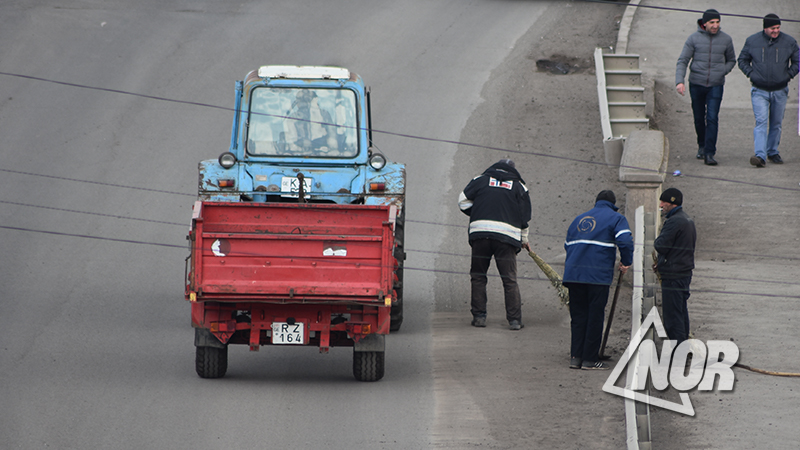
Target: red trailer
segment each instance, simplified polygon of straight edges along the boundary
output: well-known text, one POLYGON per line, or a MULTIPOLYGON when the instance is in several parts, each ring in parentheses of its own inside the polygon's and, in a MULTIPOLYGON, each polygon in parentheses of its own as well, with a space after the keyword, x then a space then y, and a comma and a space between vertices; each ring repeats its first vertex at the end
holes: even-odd
POLYGON ((356 379, 363 381, 377 381, 384 376, 384 337, 390 331, 391 307, 398 297, 393 288, 397 281, 398 262, 395 258, 395 230, 397 210, 394 205, 350 205, 328 204, 197 201, 194 206, 192 225, 189 237, 191 254, 187 260, 186 299, 191 302, 192 324, 195 328, 196 368, 198 375, 204 378, 223 377, 227 369, 227 347, 231 344, 249 345, 252 352, 264 345, 314 345, 323 353, 336 346, 354 347, 353 372, 356 379))

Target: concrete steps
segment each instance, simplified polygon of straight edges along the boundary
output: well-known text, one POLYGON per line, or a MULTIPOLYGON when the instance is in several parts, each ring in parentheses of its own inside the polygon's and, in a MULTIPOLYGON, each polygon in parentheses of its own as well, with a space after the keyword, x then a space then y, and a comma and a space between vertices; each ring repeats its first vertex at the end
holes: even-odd
POLYGON ((644 88, 642 84, 642 72, 639 66, 639 56, 631 54, 604 54, 599 47, 595 52, 596 75, 598 82, 598 94, 601 118, 601 123, 605 140, 626 138, 633 130, 649 130, 649 120, 646 115, 646 103, 644 97, 644 88))

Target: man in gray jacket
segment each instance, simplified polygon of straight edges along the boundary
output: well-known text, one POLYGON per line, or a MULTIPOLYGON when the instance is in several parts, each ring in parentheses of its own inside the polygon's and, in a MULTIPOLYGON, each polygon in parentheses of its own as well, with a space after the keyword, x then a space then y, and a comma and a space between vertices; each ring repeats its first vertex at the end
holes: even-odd
POLYGON ((676 90, 681 95, 685 95, 684 79, 688 65, 690 68, 689 87, 698 146, 697 159, 703 159, 706 165, 717 165, 715 160, 719 113, 722 99, 725 76, 731 72, 736 63, 736 56, 731 37, 722 31, 720 25, 721 15, 714 9, 705 10, 702 18, 697 20, 698 28, 686 41, 677 63, 676 72, 676 90))
POLYGON ((767 159, 776 164, 783 164, 778 149, 781 136, 782 122, 788 97, 788 82, 798 74, 798 44, 794 38, 780 31, 781 21, 776 14, 767 14, 763 20, 764 30, 748 37, 738 59, 738 66, 751 82, 751 100, 756 122, 754 130, 754 153, 749 162, 756 167, 764 167, 767 159))

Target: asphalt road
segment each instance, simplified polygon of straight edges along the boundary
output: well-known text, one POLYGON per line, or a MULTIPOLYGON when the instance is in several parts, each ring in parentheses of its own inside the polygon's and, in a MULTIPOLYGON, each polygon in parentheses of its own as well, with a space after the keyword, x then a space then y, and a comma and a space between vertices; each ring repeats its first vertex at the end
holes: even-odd
MULTIPOLYGON (((0 156, 1 183, 0 296, 0 433, 4 448, 308 448, 424 448, 430 446, 435 409, 430 315, 434 308, 434 262, 448 236, 463 232, 442 225, 441 205, 450 203, 451 174, 458 141, 474 109, 485 101, 482 90, 487 81, 502 74, 493 73, 538 18, 564 12, 562 2, 479 1, 341 1, 321 2, 107 1, 43 2, 10 1, 0 5, 0 156), (182 298, 186 234, 196 187, 197 161, 218 156, 228 147, 234 82, 261 64, 337 64, 358 72, 373 88, 374 125, 379 148, 392 159, 408 163, 407 306, 405 328, 387 343, 387 375, 380 383, 356 383, 350 374, 351 352, 343 348, 322 356, 313 349, 231 349, 228 375, 223 380, 202 380, 195 375, 189 308, 182 298)), ((482 170, 482 160, 462 170, 482 170)))

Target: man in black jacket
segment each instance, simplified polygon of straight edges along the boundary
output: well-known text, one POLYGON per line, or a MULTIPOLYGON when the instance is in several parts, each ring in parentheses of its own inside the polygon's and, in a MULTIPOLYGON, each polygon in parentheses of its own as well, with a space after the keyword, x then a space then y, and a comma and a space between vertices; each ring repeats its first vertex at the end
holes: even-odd
POLYGON ((503 159, 489 167, 483 174, 476 177, 467 185, 459 197, 459 206, 462 212, 470 217, 469 232, 469 241, 472 251, 470 274, 471 278, 471 312, 473 316, 472 325, 478 327, 486 327, 487 283, 487 273, 493 256, 503 283, 507 319, 512 330, 518 330, 523 327, 521 315, 521 301, 519 289, 516 279, 516 257, 521 248, 530 249, 528 242, 528 223, 531 217, 531 204, 528 189, 511 159, 503 159))
POLYGON ((660 197, 660 206, 666 218, 659 235, 654 242, 654 247, 658 255, 657 262, 653 267, 661 277, 663 319, 665 330, 671 340, 677 340, 678 344, 688 338, 689 330, 689 320, 687 302, 690 295, 689 289, 692 277, 696 239, 696 229, 693 221, 682 208, 682 192, 674 188, 667 188, 660 197))
POLYGON ((764 167, 767 159, 776 164, 782 164, 783 162, 778 150, 781 136, 783 118, 788 97, 788 82, 798 74, 800 58, 798 54, 798 44, 794 38, 780 31, 781 21, 776 14, 767 14, 763 20, 763 31, 748 37, 738 58, 738 66, 751 82, 751 100, 756 122, 754 130, 754 155, 750 159, 750 163, 757 167, 764 167))

